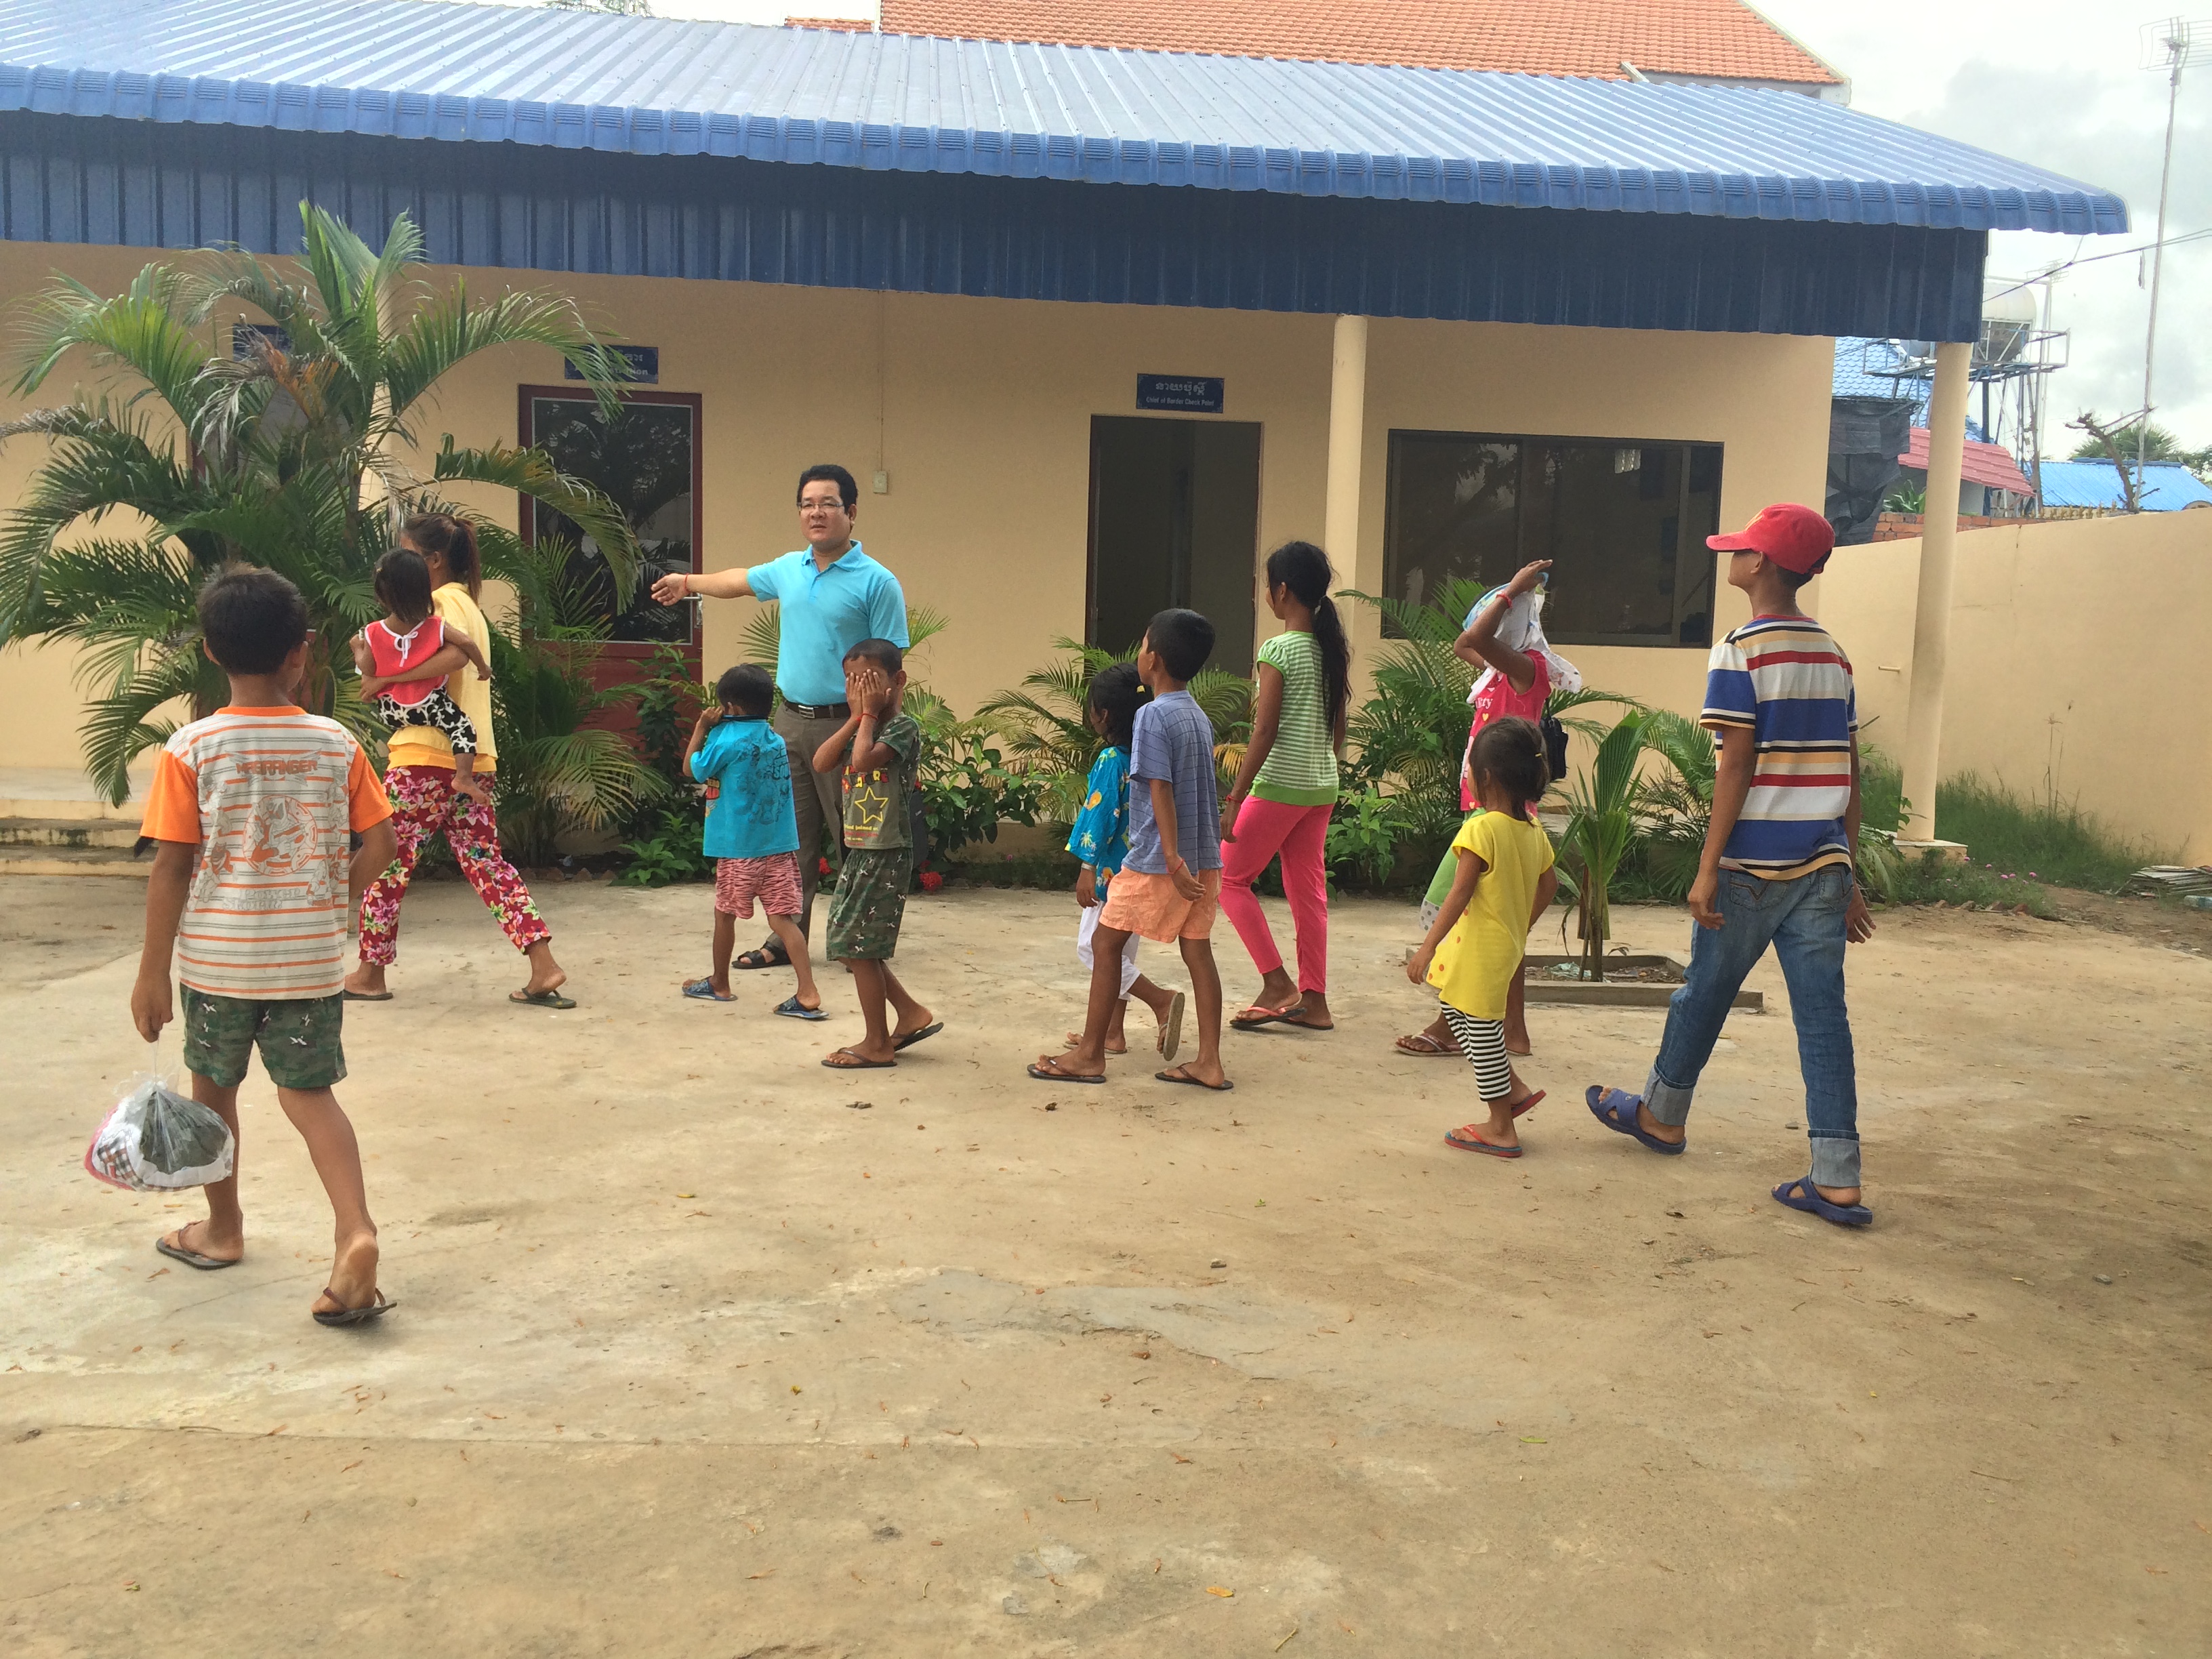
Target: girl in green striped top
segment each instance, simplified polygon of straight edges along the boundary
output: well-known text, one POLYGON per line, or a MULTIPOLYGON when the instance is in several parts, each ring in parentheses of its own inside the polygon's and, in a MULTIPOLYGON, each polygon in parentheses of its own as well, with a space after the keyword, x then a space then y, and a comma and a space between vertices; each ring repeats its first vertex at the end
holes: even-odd
POLYGON ((1349 672, 1349 642, 1328 592, 1333 574, 1327 554, 1310 542, 1291 542, 1270 553, 1266 566, 1269 606, 1285 628, 1259 649, 1252 735, 1223 812, 1223 871, 1220 904, 1263 976, 1258 994, 1231 1024, 1247 1031, 1275 1022, 1319 1030, 1334 1029, 1326 996, 1327 930, 1326 833, 1338 792, 1337 760, 1345 740, 1349 672), (1279 854, 1294 926, 1298 974, 1291 980, 1253 888, 1254 881, 1279 854))

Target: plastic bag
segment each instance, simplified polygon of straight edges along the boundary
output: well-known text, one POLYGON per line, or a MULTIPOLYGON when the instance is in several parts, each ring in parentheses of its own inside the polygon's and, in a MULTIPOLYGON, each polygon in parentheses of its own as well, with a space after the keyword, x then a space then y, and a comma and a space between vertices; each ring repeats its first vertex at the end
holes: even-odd
MULTIPOLYGON (((228 1127, 211 1108, 177 1093, 166 1073, 153 1069, 137 1074, 103 1122, 88 1148, 83 1164, 89 1175, 116 1187, 139 1191, 169 1191, 204 1185, 228 1178, 234 1170, 235 1143, 228 1127)), ((158 1064, 158 1050, 149 1049, 149 1064, 158 1064)))

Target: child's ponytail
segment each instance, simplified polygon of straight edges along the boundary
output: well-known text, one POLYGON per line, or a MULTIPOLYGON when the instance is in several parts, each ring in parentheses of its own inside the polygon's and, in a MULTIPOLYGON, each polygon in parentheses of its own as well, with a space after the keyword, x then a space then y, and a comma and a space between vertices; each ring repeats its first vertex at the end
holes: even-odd
POLYGON ((1349 640, 1328 590, 1334 572, 1326 552, 1312 543, 1294 540, 1276 549, 1266 561, 1266 574, 1269 586, 1284 587, 1312 614, 1312 635, 1322 655, 1326 726, 1333 742, 1341 741, 1348 705, 1350 656, 1349 640))
POLYGON ((465 583, 472 599, 480 599, 483 577, 481 558, 473 526, 465 518, 441 512, 413 514, 404 522, 401 533, 405 541, 425 556, 436 555, 443 558, 453 580, 465 583))

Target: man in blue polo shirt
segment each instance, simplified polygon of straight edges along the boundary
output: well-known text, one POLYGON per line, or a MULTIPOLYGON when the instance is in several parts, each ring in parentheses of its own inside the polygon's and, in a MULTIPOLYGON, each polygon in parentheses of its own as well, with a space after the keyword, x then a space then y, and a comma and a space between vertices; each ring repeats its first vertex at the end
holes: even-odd
MULTIPOLYGON (((797 506, 808 547, 748 568, 697 574, 674 572, 654 583, 653 598, 666 605, 693 597, 750 598, 779 605, 779 643, 775 681, 781 699, 772 725, 785 741, 793 781, 805 891, 799 927, 809 939, 823 825, 842 823, 839 773, 815 773, 811 763, 817 749, 848 719, 843 661, 848 650, 865 638, 887 639, 903 647, 910 644, 902 591, 894 574, 868 556, 853 534, 857 512, 857 484, 846 468, 829 464, 810 466, 800 475, 797 506)), ((782 965, 788 960, 781 944, 773 938, 737 958, 736 967, 755 969, 782 965)))

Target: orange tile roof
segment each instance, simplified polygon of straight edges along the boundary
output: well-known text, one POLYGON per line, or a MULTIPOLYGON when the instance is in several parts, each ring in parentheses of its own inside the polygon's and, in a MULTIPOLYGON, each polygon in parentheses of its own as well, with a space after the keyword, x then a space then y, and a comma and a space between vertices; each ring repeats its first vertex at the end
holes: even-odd
POLYGON ((1511 70, 1622 80, 1624 59, 1643 72, 1824 85, 1837 82, 1832 72, 1739 0, 881 0, 884 33, 1452 69, 1511 70))

